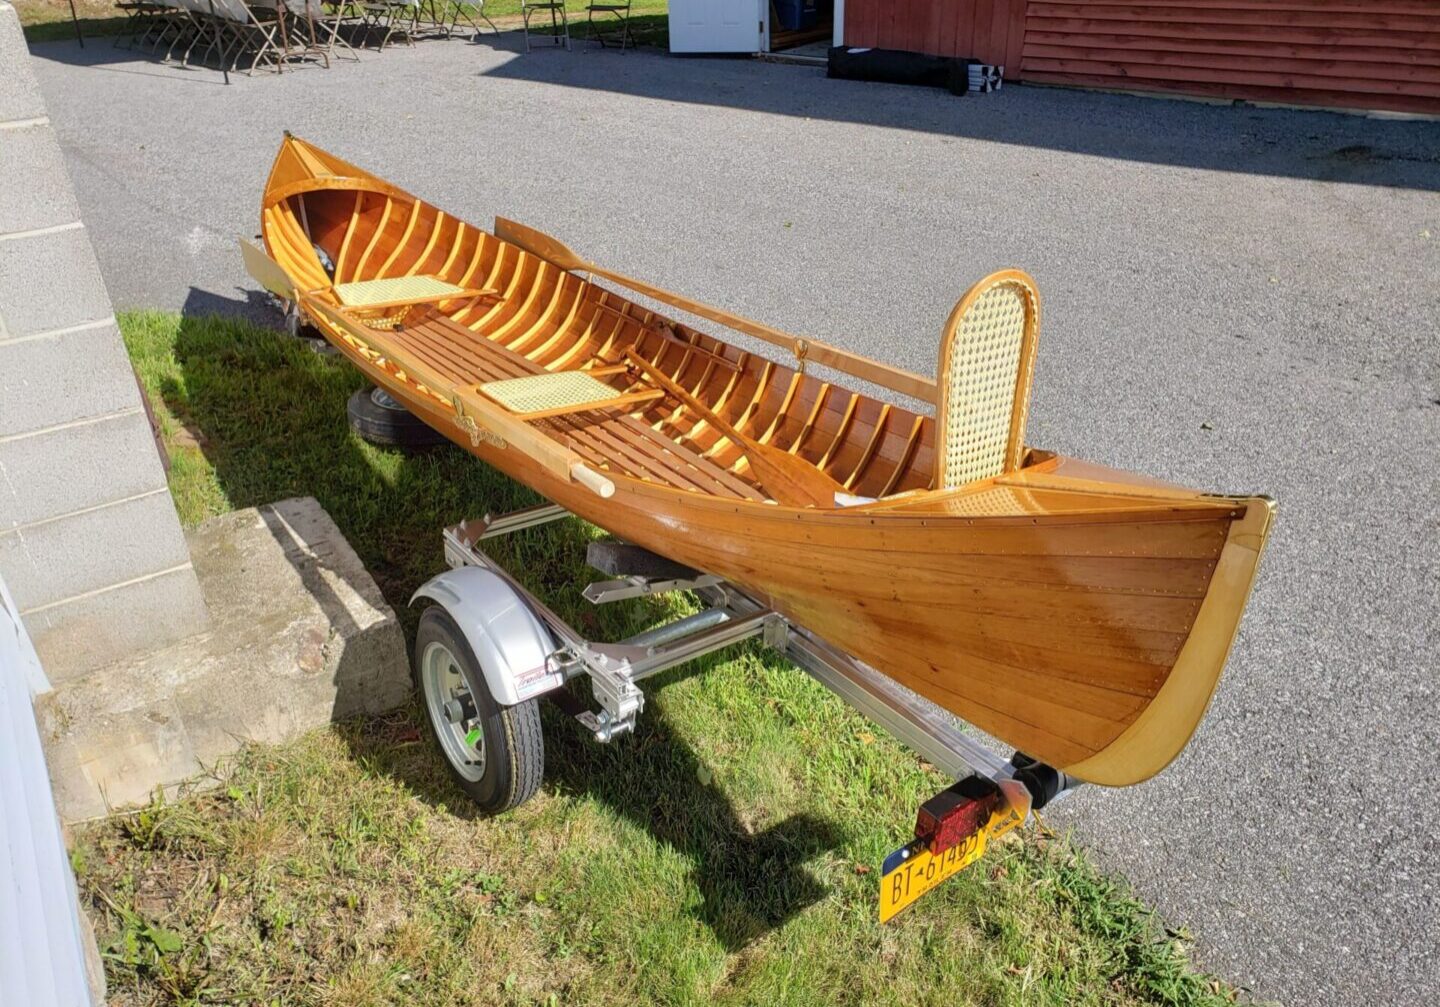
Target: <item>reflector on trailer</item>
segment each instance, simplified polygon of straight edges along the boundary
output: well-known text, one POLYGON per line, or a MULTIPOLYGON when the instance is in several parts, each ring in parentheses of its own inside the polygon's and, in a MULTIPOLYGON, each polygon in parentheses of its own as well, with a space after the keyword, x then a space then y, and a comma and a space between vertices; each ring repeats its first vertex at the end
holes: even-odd
POLYGON ((931 854, 937 856, 978 832, 988 824, 994 811, 1002 801, 1001 790, 991 781, 975 774, 962 779, 925 802, 918 811, 915 833, 916 838, 922 841, 931 854))

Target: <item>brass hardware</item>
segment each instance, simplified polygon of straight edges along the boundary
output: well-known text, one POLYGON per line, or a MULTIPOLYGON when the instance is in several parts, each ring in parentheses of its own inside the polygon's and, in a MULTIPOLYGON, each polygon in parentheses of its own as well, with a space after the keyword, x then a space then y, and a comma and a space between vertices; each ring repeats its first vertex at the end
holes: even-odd
POLYGON ((498 448, 504 449, 507 445, 505 441, 493 432, 478 424, 476 420, 465 412, 465 408, 461 395, 457 392, 452 395, 451 403, 455 411, 455 421, 460 428, 466 431, 469 436, 473 447, 478 447, 482 441, 498 448))

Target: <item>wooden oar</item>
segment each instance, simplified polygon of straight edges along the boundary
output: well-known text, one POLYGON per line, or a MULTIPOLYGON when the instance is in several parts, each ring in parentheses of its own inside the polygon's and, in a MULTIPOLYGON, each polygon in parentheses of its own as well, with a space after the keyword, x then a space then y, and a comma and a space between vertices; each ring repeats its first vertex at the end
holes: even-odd
POLYGON ((630 364, 644 373, 650 380, 697 412, 744 451, 752 470, 764 489, 776 502, 788 506, 832 509, 836 506, 835 492, 844 492, 843 486, 803 458, 760 443, 743 434, 714 411, 656 367, 632 350, 626 350, 625 355, 630 364))
POLYGON ((545 259, 566 271, 581 271, 603 277, 663 302, 789 350, 802 363, 807 360, 846 373, 919 400, 932 403, 938 400, 935 380, 827 344, 791 334, 762 323, 657 287, 585 260, 557 239, 535 229, 497 216, 494 231, 497 237, 545 259))

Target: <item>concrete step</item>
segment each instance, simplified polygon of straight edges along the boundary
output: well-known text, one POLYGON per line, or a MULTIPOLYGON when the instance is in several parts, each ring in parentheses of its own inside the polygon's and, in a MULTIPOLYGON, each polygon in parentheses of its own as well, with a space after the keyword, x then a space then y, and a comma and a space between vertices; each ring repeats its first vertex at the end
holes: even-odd
POLYGON ((249 742, 280 743, 330 721, 388 710, 406 701, 411 685, 405 641, 396 616, 333 521, 313 498, 294 498, 217 517, 187 534, 189 549, 212 620, 210 629, 148 654, 66 682, 38 700, 36 708, 61 817, 72 823, 149 800, 157 787, 174 788, 249 742))

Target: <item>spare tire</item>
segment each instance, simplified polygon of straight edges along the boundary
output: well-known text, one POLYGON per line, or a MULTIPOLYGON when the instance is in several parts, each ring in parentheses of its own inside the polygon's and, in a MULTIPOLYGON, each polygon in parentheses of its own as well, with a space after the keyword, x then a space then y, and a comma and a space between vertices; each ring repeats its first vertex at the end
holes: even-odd
POLYGON ((379 387, 373 386, 353 393, 348 402, 347 411, 350 425, 363 440, 380 446, 416 449, 429 447, 446 442, 447 438, 410 413, 404 406, 379 387))

